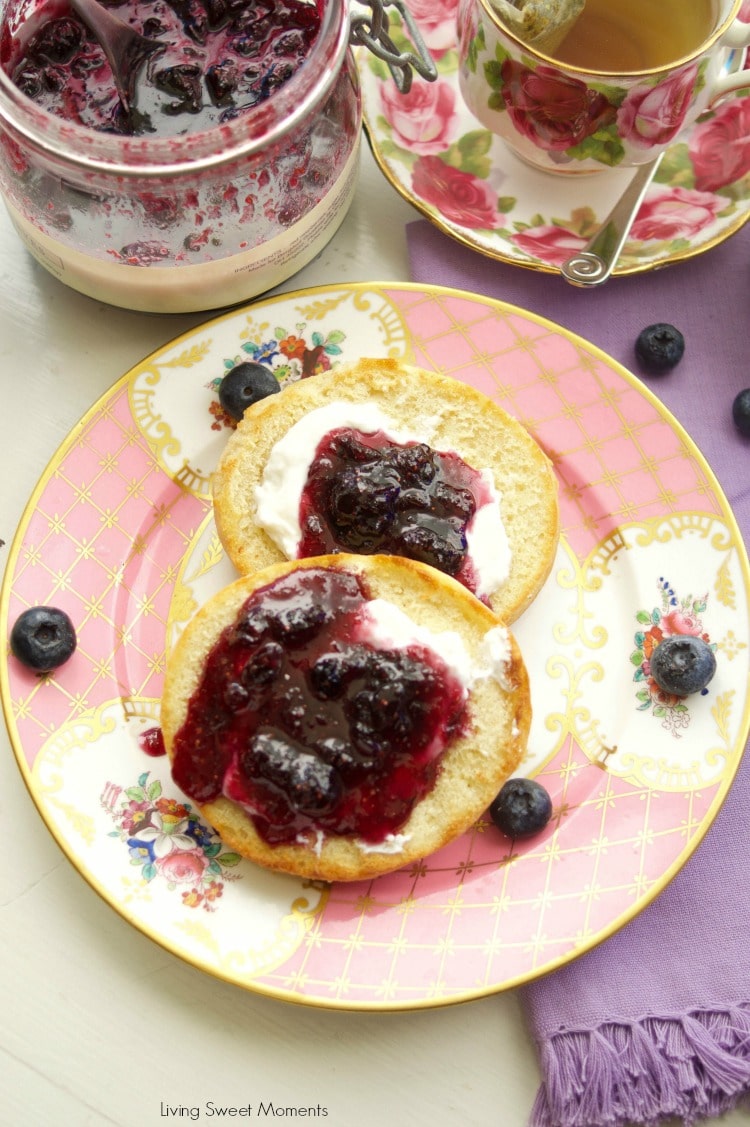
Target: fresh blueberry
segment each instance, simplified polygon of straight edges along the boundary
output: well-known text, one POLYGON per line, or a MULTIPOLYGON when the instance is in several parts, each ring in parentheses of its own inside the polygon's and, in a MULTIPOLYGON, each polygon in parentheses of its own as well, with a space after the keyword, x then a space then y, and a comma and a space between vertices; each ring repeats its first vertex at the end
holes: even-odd
POLYGON ((732 415, 734 423, 738 431, 744 436, 750 437, 750 388, 746 388, 738 393, 733 402, 732 411, 732 415))
POLYGON ((542 830, 550 820, 552 807, 550 795, 544 787, 533 779, 523 778, 512 778, 507 781, 489 807, 490 818, 503 833, 512 838, 530 836, 542 830))
POLYGON ((711 647, 701 638, 690 635, 670 635, 662 640, 651 654, 650 665, 651 675, 661 689, 670 694, 683 697, 702 691, 713 677, 716 669, 716 659, 711 647))
POLYGON ((667 323, 655 323, 643 329, 636 340, 635 349, 636 356, 644 370, 652 374, 659 374, 674 368, 684 355, 685 343, 682 333, 672 325, 667 323))
POLYGON ((39 673, 46 673, 61 666, 72 656, 77 644, 75 629, 68 615, 57 608, 45 606, 35 606, 24 611, 15 622, 10 635, 10 648, 14 656, 27 667, 39 673))
POLYGON ((244 412, 248 407, 262 399, 281 390, 278 381, 271 371, 263 365, 255 362, 244 362, 230 369, 223 378, 219 387, 219 400, 225 411, 234 419, 238 421, 242 419, 244 412))

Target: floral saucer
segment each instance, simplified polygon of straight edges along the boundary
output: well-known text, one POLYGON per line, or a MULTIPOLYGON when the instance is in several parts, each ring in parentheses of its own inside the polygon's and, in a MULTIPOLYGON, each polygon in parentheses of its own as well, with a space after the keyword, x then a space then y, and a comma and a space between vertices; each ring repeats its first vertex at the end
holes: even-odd
MULTIPOLYGON (((631 169, 617 169, 599 174, 554 177, 521 161, 471 114, 463 102, 458 85, 458 61, 455 22, 457 0, 405 0, 437 65, 438 77, 434 83, 415 80, 408 95, 400 95, 384 63, 359 48, 358 62, 362 81, 365 125, 374 155, 385 176, 401 194, 446 234, 490 257, 532 269, 553 272, 573 253, 581 249, 601 224, 633 175, 631 169)), ((621 275, 646 271, 705 252, 735 233, 750 217, 750 96, 744 91, 729 97, 670 147, 645 198, 614 272, 621 275)), ((393 14, 391 31, 395 42, 404 41, 399 15, 393 14)))

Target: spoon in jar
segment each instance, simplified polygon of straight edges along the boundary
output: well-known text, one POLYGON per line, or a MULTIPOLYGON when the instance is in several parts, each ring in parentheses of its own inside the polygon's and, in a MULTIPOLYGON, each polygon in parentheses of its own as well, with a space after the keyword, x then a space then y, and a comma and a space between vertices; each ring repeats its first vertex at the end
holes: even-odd
POLYGON ((164 49, 163 44, 144 36, 96 0, 70 0, 71 6, 93 33, 103 49, 112 70, 116 88, 124 109, 129 114, 134 101, 136 78, 142 65, 151 54, 164 49))
POLYGON ((611 275, 647 190, 662 160, 663 153, 653 161, 639 166, 625 190, 601 226, 585 247, 566 260, 561 267, 562 276, 571 284, 581 287, 592 287, 604 283, 611 275))

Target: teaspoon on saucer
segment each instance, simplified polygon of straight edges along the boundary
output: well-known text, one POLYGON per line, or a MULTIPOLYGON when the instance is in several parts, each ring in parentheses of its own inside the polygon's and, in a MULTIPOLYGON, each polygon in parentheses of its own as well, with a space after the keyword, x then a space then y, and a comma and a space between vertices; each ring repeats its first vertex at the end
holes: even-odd
POLYGON ((94 34, 102 47, 110 64, 118 94, 126 112, 130 111, 134 98, 136 77, 140 68, 150 54, 163 50, 163 45, 142 35, 119 17, 95 0, 70 0, 71 6, 94 34))
POLYGON ((592 287, 604 283, 611 275, 645 194, 661 162, 663 153, 655 161, 639 166, 627 187, 599 229, 586 246, 566 260, 561 267, 562 276, 571 284, 581 287, 592 287))
MULTIPOLYGON (((587 245, 564 262, 561 269, 564 278, 572 284, 581 287, 592 287, 602 284, 610 277, 642 201, 663 157, 663 153, 652 162, 639 166, 627 187, 600 228, 587 245)), ((747 48, 729 50, 721 71, 728 75, 744 66, 747 48)))

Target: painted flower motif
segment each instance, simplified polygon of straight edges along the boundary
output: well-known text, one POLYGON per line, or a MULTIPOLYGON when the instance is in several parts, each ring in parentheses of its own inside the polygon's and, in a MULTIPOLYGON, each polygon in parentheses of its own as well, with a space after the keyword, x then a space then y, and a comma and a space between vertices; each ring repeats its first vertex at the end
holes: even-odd
POLYGON ((130 834, 134 834, 147 820, 149 815, 150 807, 149 802, 137 802, 131 800, 123 810, 121 816, 121 821, 123 826, 130 834))
POLYGON ((693 610, 689 611, 681 607, 662 615, 662 625, 665 635, 684 635, 701 636, 703 631, 701 621, 693 610))
POLYGON ((418 155, 427 155, 445 151, 450 145, 458 120, 455 89, 446 81, 426 82, 415 82, 406 96, 399 93, 394 82, 391 80, 381 86, 380 95, 384 116, 392 129, 394 143, 418 155))
POLYGON ((283 355, 290 359, 302 360, 307 346, 303 338, 298 337, 294 334, 290 334, 279 342, 279 349, 283 355))
POLYGON ((182 803, 174 799, 160 798, 155 802, 155 807, 159 812, 163 816, 179 820, 185 818, 188 813, 187 807, 182 803))
POLYGON ((455 45, 456 35, 456 12, 459 0, 409 0, 408 9, 418 25, 426 46, 434 58, 438 58, 455 45))
POLYGON ((225 850, 218 836, 196 816, 189 804, 163 796, 161 783, 157 780, 150 781, 148 771, 139 777, 136 785, 125 789, 107 782, 101 797, 102 806, 113 819, 117 828, 110 835, 126 844, 131 864, 139 868, 144 882, 163 881, 169 891, 180 889, 183 906, 190 908, 202 907, 207 911, 215 910, 227 880, 238 879, 228 871, 240 863, 240 855, 225 850))
POLYGON ((739 98, 729 101, 720 107, 712 118, 695 126, 688 141, 688 150, 693 166, 696 189, 708 192, 717 190, 740 179, 750 173, 750 98, 739 98))
POLYGON ((345 333, 338 329, 331 330, 325 335, 317 330, 312 332, 307 340, 303 334, 307 324, 303 323, 295 326, 293 331, 283 326, 276 328, 273 339, 249 339, 241 345, 242 355, 224 361, 224 373, 211 381, 207 386, 217 394, 210 402, 208 409, 212 420, 211 430, 234 429, 237 423, 224 411, 218 398, 218 391, 223 375, 237 365, 250 359, 257 363, 265 364, 277 378, 281 386, 329 370, 343 351, 341 346, 345 338, 345 333))
POLYGON ((153 863, 155 859, 152 846, 143 842, 139 842, 135 839, 128 839, 128 851, 132 863, 139 866, 145 866, 146 864, 153 863))
POLYGON ((630 655, 631 664, 635 666, 634 680, 638 687, 636 694, 639 711, 651 710, 653 715, 661 720, 662 726, 677 738, 689 724, 690 712, 684 698, 664 692, 651 677, 650 662, 654 650, 665 637, 686 634, 698 636, 711 645, 709 636, 704 630, 701 616, 707 607, 707 596, 697 597, 690 595, 680 600, 666 578, 659 577, 660 606, 649 611, 641 608, 635 615, 639 627, 634 636, 636 648, 630 655))
POLYGON ((412 169, 412 187, 416 195, 435 208, 448 220, 472 229, 497 229, 505 225, 505 218, 497 209, 497 198, 487 182, 471 173, 452 167, 436 156, 422 156, 417 159, 412 169))
POLYGON ((259 363, 271 364, 278 354, 278 342, 275 338, 261 343, 255 344, 248 350, 253 360, 259 363))
POLYGON ((708 227, 726 206, 726 200, 713 194, 679 187, 666 187, 653 191, 645 200, 631 229, 631 238, 638 241, 657 240, 689 239, 708 227))
POLYGON ((563 74, 553 67, 543 65, 533 70, 510 58, 505 58, 500 71, 501 84, 500 91, 506 107, 517 130, 544 151, 562 152, 579 144, 592 134, 614 121, 617 112, 604 95, 589 88, 586 83, 563 74))
POLYGON ((157 857, 156 864, 159 874, 170 882, 177 883, 188 883, 193 884, 200 880, 208 864, 208 860, 202 850, 194 849, 176 850, 164 857, 157 857))
POLYGON ((587 240, 565 228, 554 225, 541 225, 533 228, 528 228, 512 237, 512 242, 527 254, 548 264, 560 266, 574 253, 582 249, 586 244, 587 240))
POLYGON ((154 856, 157 860, 166 857, 176 850, 191 850, 194 845, 193 839, 186 833, 189 823, 187 817, 175 822, 165 819, 158 811, 154 810, 151 815, 150 825, 146 826, 133 835, 135 841, 152 846, 154 856))
POLYGON ((665 145, 672 141, 682 128, 693 98, 698 72, 698 65, 692 64, 670 74, 665 80, 655 85, 639 85, 629 91, 617 113, 618 128, 623 139, 643 148, 665 145))

